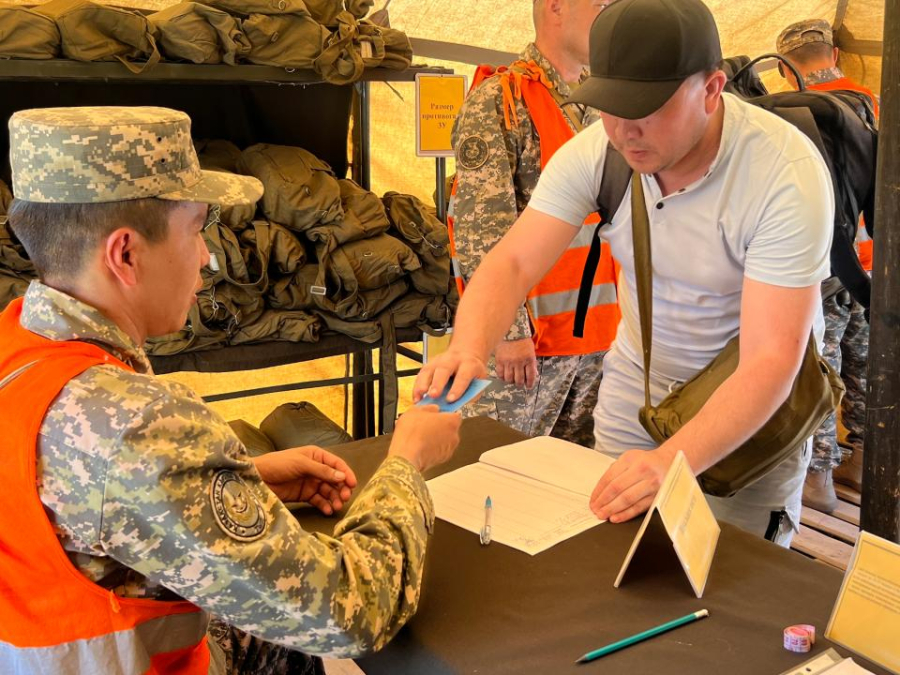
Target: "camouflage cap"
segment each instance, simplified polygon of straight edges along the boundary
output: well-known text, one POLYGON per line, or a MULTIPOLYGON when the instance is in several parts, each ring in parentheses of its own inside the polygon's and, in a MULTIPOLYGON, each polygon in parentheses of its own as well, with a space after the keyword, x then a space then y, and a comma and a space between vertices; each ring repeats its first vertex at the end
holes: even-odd
POLYGON ((251 204, 259 200, 263 192, 262 184, 255 178, 201 169, 191 138, 189 117, 184 112, 158 107, 73 107, 24 110, 13 114, 10 120, 10 159, 15 197, 25 201, 47 203, 100 203, 154 197, 167 200, 227 205, 251 204))
POLYGON ((778 53, 784 55, 804 45, 812 43, 823 43, 829 46, 834 46, 832 26, 826 21, 812 19, 793 23, 783 30, 776 40, 776 49, 778 53))

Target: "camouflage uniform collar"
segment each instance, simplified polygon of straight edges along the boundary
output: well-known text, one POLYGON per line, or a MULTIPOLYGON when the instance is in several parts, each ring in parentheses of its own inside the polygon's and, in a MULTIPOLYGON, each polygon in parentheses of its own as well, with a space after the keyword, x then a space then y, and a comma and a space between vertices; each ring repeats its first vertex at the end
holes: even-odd
POLYGON ((828 83, 843 78, 844 76, 843 72, 837 67, 832 67, 813 71, 807 74, 804 78, 805 85, 810 86, 828 83))
POLYGON ((56 341, 82 341, 97 345, 141 373, 152 372, 149 361, 144 351, 121 328, 95 308, 72 297, 63 292, 45 285, 38 281, 32 281, 25 294, 20 322, 24 328, 45 338, 56 341))
MULTIPOLYGON (((529 43, 525 49, 520 53, 519 58, 525 61, 534 61, 546 74, 550 82, 563 98, 567 98, 571 95, 572 89, 550 62, 536 46, 534 43, 529 43)), ((580 79, 582 83, 589 74, 588 70, 584 70, 580 79)))

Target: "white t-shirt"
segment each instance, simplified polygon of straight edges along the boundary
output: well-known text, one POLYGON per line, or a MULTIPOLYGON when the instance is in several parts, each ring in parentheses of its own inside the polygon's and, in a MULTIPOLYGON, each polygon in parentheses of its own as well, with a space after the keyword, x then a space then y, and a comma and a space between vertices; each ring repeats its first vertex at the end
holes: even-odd
MULTIPOLYGON (((653 336, 651 376, 670 381, 683 381, 707 365, 739 331, 742 284, 745 277, 773 285, 798 288, 813 285, 828 277, 834 201, 829 172, 817 149, 799 130, 772 114, 725 93, 723 133, 719 151, 707 174, 683 190, 662 198, 655 176, 642 176, 650 224, 653 271, 653 336)), ((593 124, 564 145, 548 163, 528 206, 579 228, 588 214, 596 209, 608 139, 603 124, 593 124)), ((615 348, 634 363, 643 364, 635 280, 629 190, 610 224, 600 231, 622 268, 619 292, 622 314, 615 348)), ((778 316, 771 316, 772 330, 777 330, 778 316)))

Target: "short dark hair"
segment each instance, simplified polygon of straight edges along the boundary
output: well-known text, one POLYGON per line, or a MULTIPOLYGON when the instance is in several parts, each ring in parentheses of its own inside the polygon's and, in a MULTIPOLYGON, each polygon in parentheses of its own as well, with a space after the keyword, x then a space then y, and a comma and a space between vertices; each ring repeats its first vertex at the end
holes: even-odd
POLYGON ((830 58, 832 53, 833 47, 827 43, 821 42, 813 42, 804 44, 797 48, 789 52, 787 56, 790 60, 802 65, 821 60, 824 58, 830 58))
POLYGON ((150 242, 158 242, 167 238, 169 214, 180 202, 148 198, 136 200, 104 203, 77 204, 36 203, 15 199, 10 206, 8 216, 11 228, 26 250, 42 280, 64 281, 71 280, 79 274, 88 256, 107 236, 120 227, 130 227, 150 242))

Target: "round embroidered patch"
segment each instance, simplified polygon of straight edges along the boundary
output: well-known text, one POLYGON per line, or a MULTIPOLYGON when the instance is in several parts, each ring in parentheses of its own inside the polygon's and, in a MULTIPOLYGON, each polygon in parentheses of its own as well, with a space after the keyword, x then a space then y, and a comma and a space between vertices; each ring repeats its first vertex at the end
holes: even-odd
POLYGON ((210 488, 210 501, 217 524, 228 536, 239 541, 247 542, 256 540, 265 534, 267 522, 265 511, 255 495, 237 474, 229 470, 221 470, 214 476, 210 488))
POLYGON ((460 146, 458 154, 458 163, 464 168, 470 170, 478 169, 487 162, 488 154, 488 146, 485 140, 477 136, 469 136, 464 140, 460 146))

